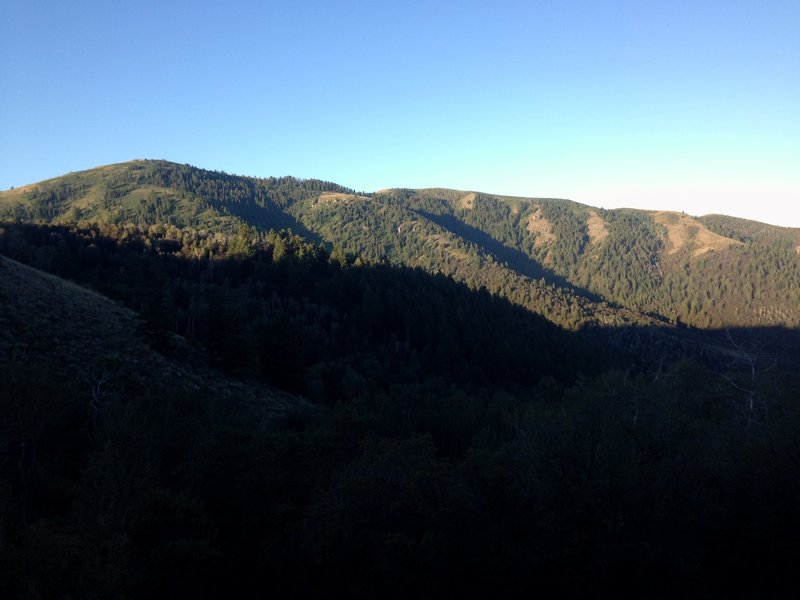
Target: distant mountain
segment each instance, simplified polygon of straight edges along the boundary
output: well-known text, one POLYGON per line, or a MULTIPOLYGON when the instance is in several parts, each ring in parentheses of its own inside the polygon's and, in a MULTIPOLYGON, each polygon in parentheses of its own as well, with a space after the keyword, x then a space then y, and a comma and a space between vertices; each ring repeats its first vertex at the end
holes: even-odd
POLYGON ((244 224, 262 231, 289 228, 313 241, 321 241, 372 261, 419 267, 433 273, 445 273, 476 288, 483 287, 565 326, 679 323, 704 327, 800 325, 800 231, 716 215, 698 218, 666 211, 604 210, 565 200, 520 198, 444 189, 395 189, 363 194, 333 183, 287 177, 262 179, 229 175, 162 161, 135 161, 88 170, 0 193, 0 218, 56 223, 75 222, 165 224, 231 234, 244 224))

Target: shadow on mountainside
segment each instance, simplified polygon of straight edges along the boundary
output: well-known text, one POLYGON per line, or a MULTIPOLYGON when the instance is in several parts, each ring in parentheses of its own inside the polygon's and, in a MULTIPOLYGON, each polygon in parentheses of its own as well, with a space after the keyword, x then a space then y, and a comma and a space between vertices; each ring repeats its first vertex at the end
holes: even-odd
POLYGON ((421 210, 414 210, 421 216, 431 221, 455 235, 478 246, 481 250, 495 258, 498 262, 507 264, 509 268, 526 277, 537 280, 543 279, 548 283, 566 289, 575 294, 593 302, 603 302, 603 298, 583 288, 577 287, 566 279, 549 270, 523 252, 505 245, 481 230, 469 225, 450 215, 439 215, 421 210))
POLYGON ((797 452, 800 330, 777 327, 698 330, 681 327, 593 327, 570 332, 498 296, 419 269, 353 263, 283 232, 244 247, 242 237, 168 243, 142 229, 93 228, 0 224, 0 251, 58 277, 0 258, 0 506, 3 540, 0 546, 0 586, 9 597, 211 598, 252 595, 252 589, 287 590, 301 596, 515 595, 532 588, 567 597, 794 597, 780 589, 796 572, 800 461, 797 452), (267 403, 221 375, 218 388, 203 385, 208 370, 152 352, 152 335, 187 334, 173 345, 177 354, 198 353, 238 378, 257 377, 292 390, 299 385, 317 407, 295 412, 296 397, 275 393, 267 403), (67 277, 108 297, 64 281, 67 277))
POLYGON ((246 223, 266 231, 271 229, 276 231, 283 230, 289 230, 303 237, 308 241, 317 244, 325 244, 323 238, 317 233, 309 229, 289 212, 276 206, 261 207, 250 203, 240 203, 226 202, 209 198, 210 205, 218 212, 223 214, 228 213, 242 220, 246 223))
POLYGON ((409 369, 484 385, 527 384, 549 375, 564 382, 599 369, 616 368, 647 372, 665 362, 689 358, 715 369, 743 360, 780 362, 781 367, 800 367, 800 330, 776 327, 703 330, 678 326, 593 326, 570 332, 521 306, 449 278, 404 267, 369 265, 343 268, 331 263, 324 250, 314 258, 293 258, 291 247, 282 259, 274 258, 271 250, 259 251, 250 258, 189 259, 181 256, 179 247, 165 253, 156 239, 157 254, 149 253, 141 242, 114 240, 93 232, 73 232, 62 226, 8 225, 0 231, 0 253, 95 289, 139 312, 149 323, 146 332, 157 349, 177 333, 207 347, 214 364, 236 375, 254 375, 288 391, 301 393, 326 361, 358 362, 365 351, 382 363, 384 375, 405 366, 409 369))

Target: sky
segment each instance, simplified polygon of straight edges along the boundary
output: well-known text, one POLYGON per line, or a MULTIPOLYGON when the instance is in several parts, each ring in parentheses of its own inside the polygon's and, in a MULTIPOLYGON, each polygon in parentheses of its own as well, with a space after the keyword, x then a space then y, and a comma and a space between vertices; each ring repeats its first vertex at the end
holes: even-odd
POLYGON ((555 1, 303 1, 172 1, 0 0, 0 190, 95 166, 141 158, 159 158, 232 173, 262 177, 286 175, 329 180, 365 192, 392 187, 445 187, 531 197, 559 197, 609 209, 622 206, 683 211, 691 215, 722 213, 800 228, 800 1, 555 1))

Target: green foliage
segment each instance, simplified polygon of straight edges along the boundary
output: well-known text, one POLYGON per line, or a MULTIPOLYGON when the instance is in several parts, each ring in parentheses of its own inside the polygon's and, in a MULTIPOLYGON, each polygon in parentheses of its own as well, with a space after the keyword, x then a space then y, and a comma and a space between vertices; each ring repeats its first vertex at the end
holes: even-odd
POLYGON ((697 219, 715 232, 727 237, 744 242, 755 242, 772 246, 779 246, 793 251, 800 243, 800 229, 780 227, 723 215, 708 215, 697 219))
POLYGON ((624 304, 640 311, 654 310, 654 299, 661 282, 660 260, 664 246, 661 236, 653 223, 645 213, 630 211, 609 211, 604 213, 609 235, 593 265, 587 267, 585 262, 579 273, 582 283, 610 300, 624 304))
MULTIPOLYGON (((82 312, 84 324, 35 328, 18 318, 37 295, 74 292, 85 305, 89 292, 40 273, 41 286, 17 288, 15 301, 0 285, 0 323, 0 585, 8 597, 238 597, 258 593, 352 596, 519 594, 535 589, 556 595, 673 596, 781 595, 796 566, 799 483, 797 341, 794 331, 733 331, 713 338, 696 331, 694 347, 712 358, 692 360, 650 329, 566 332, 515 304, 442 275, 378 264, 315 244, 286 231, 218 233, 166 225, 39 226, 6 224, 0 233, 0 252, 102 292, 138 312, 144 323, 128 342, 94 323, 100 310, 82 312), (247 384, 181 385, 173 362, 168 379, 129 359, 140 335, 182 367, 184 378, 206 358, 233 377, 262 380, 309 397, 317 407, 302 413, 278 412, 246 393, 247 384), (77 329, 101 337, 95 370, 129 370, 116 381, 100 418, 92 418, 93 381, 85 371, 53 369, 58 345, 51 342, 24 352, 18 344, 77 329), (635 342, 637 360, 614 348, 635 342), (759 409, 748 414, 749 397, 756 397, 759 409), (176 343, 175 333, 186 337, 195 347, 176 343)), ((441 218, 451 205, 428 197, 420 210, 441 218)), ((649 226, 635 214, 608 229, 641 231, 649 226)), ((656 246, 641 243, 630 268, 643 268, 656 246)))
POLYGON ((0 239, 0 251, 92 287, 142 314, 153 327, 150 334, 155 344, 162 343, 165 331, 176 333, 206 348, 214 365, 233 372, 253 375, 292 391, 306 391, 323 403, 336 403, 340 392, 328 392, 318 377, 323 364, 376 361, 378 369, 368 378, 373 382, 413 378, 422 369, 448 375, 458 381, 503 384, 535 381, 544 373, 568 379, 573 368, 590 365, 590 348, 579 349, 569 336, 545 320, 482 291, 475 292, 445 276, 432 277, 419 270, 364 264, 357 266, 355 258, 331 254, 322 246, 310 244, 294 234, 270 232, 256 244, 249 229, 234 236, 210 236, 191 230, 105 226, 86 228, 8 226, 0 239), (568 370, 563 360, 567 353, 575 360, 568 370))

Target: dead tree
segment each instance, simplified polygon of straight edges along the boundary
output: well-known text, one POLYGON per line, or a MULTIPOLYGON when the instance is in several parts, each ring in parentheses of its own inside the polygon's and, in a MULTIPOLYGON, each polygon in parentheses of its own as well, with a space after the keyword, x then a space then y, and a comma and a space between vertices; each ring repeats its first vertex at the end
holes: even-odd
POLYGON ((770 399, 768 394, 764 393, 764 379, 767 374, 775 369, 778 363, 779 353, 767 351, 773 340, 760 332, 749 340, 737 339, 730 329, 725 329, 725 336, 732 349, 733 360, 730 366, 734 368, 738 373, 722 373, 722 376, 728 384, 743 395, 744 401, 735 403, 738 412, 742 415, 745 429, 749 430, 755 422, 768 424, 770 417, 770 399))

